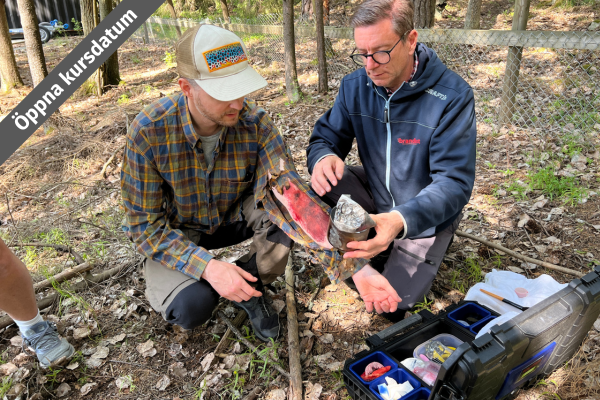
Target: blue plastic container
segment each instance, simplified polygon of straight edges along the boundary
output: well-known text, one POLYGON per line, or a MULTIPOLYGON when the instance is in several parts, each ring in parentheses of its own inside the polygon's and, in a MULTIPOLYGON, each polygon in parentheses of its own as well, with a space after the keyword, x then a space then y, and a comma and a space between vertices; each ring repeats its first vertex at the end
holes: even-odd
POLYGON ((368 382, 361 378, 360 374, 363 374, 368 364, 372 362, 378 362, 384 366, 391 366, 391 368, 385 376, 387 376, 398 368, 398 364, 385 354, 381 351, 377 351, 372 353, 366 357, 350 365, 349 369, 360 381, 366 385, 368 385, 372 382, 368 382))
POLYGON ((475 334, 479 333, 480 330, 490 321, 498 317, 491 315, 488 317, 470 326, 469 330, 475 334))
MULTIPOLYGON (((380 384, 385 383, 385 377, 390 377, 400 384, 401 384, 407 381, 412 385, 415 390, 421 387, 421 383, 406 370, 402 368, 398 368, 392 372, 392 371, 377 379, 372 382, 369 386, 371 391, 376 395, 378 399, 383 400, 379 393, 378 386, 380 384)), ((410 395, 416 391, 414 390, 401 398, 406 399, 410 395)))
POLYGON ((431 391, 425 387, 421 387, 401 398, 401 400, 428 400, 429 396, 431 395, 431 391))
POLYGON ((478 324, 483 320, 491 316, 491 312, 480 306, 474 303, 468 303, 449 313, 448 318, 466 329, 470 329, 474 325, 478 324), (479 319, 475 322, 467 325, 460 321, 464 321, 468 317, 474 317, 479 319))

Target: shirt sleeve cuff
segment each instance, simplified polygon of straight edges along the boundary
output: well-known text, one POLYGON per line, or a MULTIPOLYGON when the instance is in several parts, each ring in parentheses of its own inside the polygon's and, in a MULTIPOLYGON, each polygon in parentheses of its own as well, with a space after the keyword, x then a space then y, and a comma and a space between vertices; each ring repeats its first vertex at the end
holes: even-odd
POLYGON ((198 280, 200 280, 208 262, 212 260, 215 257, 207 251, 203 247, 198 247, 190 256, 187 263, 184 268, 183 273, 198 280))
POLYGON ((408 231, 408 229, 406 221, 403 215, 397 210, 393 210, 390 212, 395 212, 399 214, 402 219, 403 223, 403 230, 398 234, 402 236, 401 237, 397 237, 397 239, 403 239, 405 238, 408 231))
POLYGON ((329 153, 327 154, 326 154, 322 156, 316 161, 314 165, 316 166, 323 158, 330 156, 337 156, 337 155, 333 153, 329 153))

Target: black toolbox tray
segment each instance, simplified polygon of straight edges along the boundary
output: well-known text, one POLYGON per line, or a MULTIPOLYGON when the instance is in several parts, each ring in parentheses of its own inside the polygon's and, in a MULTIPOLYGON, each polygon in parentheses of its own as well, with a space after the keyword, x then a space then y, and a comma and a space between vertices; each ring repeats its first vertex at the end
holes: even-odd
POLYGON ((475 333, 448 315, 470 303, 474 303, 490 311, 494 317, 499 314, 475 302, 464 302, 448 307, 446 311, 435 316, 428 311, 424 310, 366 339, 371 350, 363 351, 345 362, 343 374, 346 387, 351 397, 357 400, 382 400, 350 370, 350 366, 376 352, 381 352, 396 363, 413 356, 413 348, 441 333, 449 333, 464 341, 442 366, 433 387, 428 386, 419 379, 420 385, 419 394, 404 396, 402 400, 423 400, 427 394, 431 400, 470 399, 484 400, 509 398, 522 386, 541 375, 547 375, 567 361, 579 347, 600 313, 600 265, 582 278, 572 280, 567 287, 501 325, 494 326, 491 331, 474 340, 475 333))

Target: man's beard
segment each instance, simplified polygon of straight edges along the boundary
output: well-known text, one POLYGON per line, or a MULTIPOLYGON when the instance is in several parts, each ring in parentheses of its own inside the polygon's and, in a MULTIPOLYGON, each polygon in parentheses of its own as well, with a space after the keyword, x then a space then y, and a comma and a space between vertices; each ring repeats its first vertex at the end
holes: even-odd
POLYGON ((225 122, 224 118, 226 114, 238 111, 234 109, 228 110, 221 115, 217 116, 209 112, 203 105, 199 99, 194 99, 196 108, 201 115, 210 121, 220 126, 232 127, 236 125, 238 121, 236 119, 230 122, 225 122))

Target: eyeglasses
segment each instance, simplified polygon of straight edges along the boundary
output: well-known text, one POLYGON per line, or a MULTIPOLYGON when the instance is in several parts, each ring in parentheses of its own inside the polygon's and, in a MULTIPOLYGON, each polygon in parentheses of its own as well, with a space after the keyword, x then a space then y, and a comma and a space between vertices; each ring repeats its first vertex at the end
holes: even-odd
POLYGON ((378 64, 386 64, 390 62, 391 58, 390 54, 394 49, 400 41, 402 41, 405 37, 411 30, 405 32, 391 49, 387 51, 377 51, 371 54, 353 54, 349 56, 356 64, 362 67, 366 65, 369 57, 370 57, 378 64))

